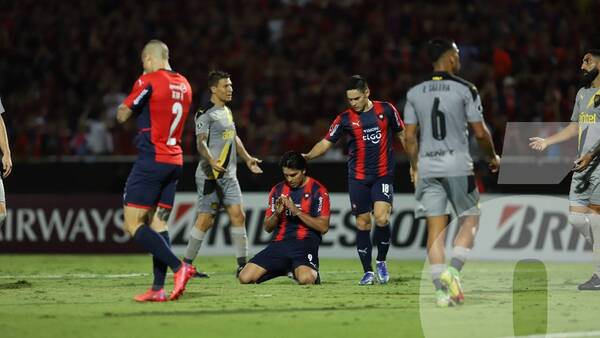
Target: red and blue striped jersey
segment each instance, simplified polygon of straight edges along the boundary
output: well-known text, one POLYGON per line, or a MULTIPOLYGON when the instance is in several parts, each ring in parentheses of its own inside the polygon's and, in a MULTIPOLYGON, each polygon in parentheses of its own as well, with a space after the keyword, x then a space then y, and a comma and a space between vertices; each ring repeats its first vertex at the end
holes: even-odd
POLYGON ((138 132, 135 142, 138 149, 140 159, 149 159, 159 163, 183 165, 183 158, 181 145, 181 137, 183 130, 183 125, 189 112, 192 100, 192 88, 185 77, 173 71, 162 69, 157 71, 140 76, 136 81, 128 97, 124 100, 123 104, 132 109, 137 122, 138 132))
MULTIPOLYGON (((313 217, 318 217, 322 216, 326 217, 330 215, 330 201, 328 192, 324 185, 310 177, 307 177, 307 181, 303 186, 293 189, 284 181, 280 182, 271 189, 269 196, 269 204, 265 216, 266 219, 275 213, 275 203, 280 196, 285 195, 289 196, 298 208, 303 212, 308 214, 313 217)), ((275 231, 273 242, 289 240, 304 240, 311 239, 320 241, 322 237, 319 232, 303 224, 299 217, 293 216, 286 210, 283 217, 275 231)))
POLYGON ((367 111, 359 113, 350 108, 339 114, 333 122, 325 139, 334 143, 338 141, 344 133, 349 135, 348 146, 349 150, 348 173, 349 177, 358 180, 368 180, 385 176, 393 176, 395 162, 393 155, 393 143, 394 135, 404 129, 404 125, 395 107, 387 102, 373 101, 373 108, 367 111))

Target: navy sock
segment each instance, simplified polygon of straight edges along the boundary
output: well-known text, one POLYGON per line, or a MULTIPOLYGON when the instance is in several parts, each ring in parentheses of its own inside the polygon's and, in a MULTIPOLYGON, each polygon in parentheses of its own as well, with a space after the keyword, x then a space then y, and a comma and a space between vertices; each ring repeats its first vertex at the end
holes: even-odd
POLYGON ((133 237, 135 241, 143 247, 156 258, 165 263, 175 272, 177 272, 181 266, 181 262, 173 253, 164 238, 147 225, 143 224, 138 228, 133 237))
POLYGON ((372 264, 372 245, 370 237, 370 230, 357 230, 357 239, 356 243, 357 247, 357 251, 363 267, 364 272, 373 271, 372 264))
POLYGON ((376 225, 374 233, 374 239, 378 249, 377 257, 377 261, 385 261, 387 256, 388 251, 390 246, 391 230, 390 224, 389 223, 382 227, 376 225))
MULTIPOLYGON (((153 269, 154 279, 152 289, 156 291, 164 287, 167 270, 168 267, 166 263, 165 263, 153 256, 153 269)), ((168 231, 164 231, 159 233, 165 240, 170 248, 170 240, 168 231)))

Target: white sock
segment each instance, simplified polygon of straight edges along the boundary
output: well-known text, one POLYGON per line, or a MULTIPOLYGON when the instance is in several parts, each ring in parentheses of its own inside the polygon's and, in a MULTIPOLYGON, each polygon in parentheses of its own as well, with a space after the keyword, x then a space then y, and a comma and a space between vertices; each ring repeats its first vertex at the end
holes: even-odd
POLYGON ((194 225, 190 232, 190 238, 189 238, 184 257, 186 261, 191 262, 196 258, 205 236, 207 232, 197 229, 194 225))
POLYGON ((238 258, 238 264, 241 265, 245 264, 245 261, 248 254, 248 244, 246 230, 245 226, 238 227, 232 226, 230 228, 230 232, 232 240, 236 254, 236 258, 238 258))

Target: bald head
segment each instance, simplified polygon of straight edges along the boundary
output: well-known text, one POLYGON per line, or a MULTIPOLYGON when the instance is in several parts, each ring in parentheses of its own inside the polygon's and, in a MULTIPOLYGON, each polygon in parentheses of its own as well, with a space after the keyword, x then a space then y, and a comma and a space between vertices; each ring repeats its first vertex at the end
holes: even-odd
POLYGON ((147 43, 143 49, 142 53, 142 57, 149 55, 157 59, 168 60, 169 56, 169 51, 167 45, 163 42, 159 40, 152 40, 147 43))
POLYGON ((144 71, 146 73, 154 72, 160 69, 171 69, 168 61, 169 57, 169 51, 167 45, 163 42, 159 40, 150 40, 144 47, 141 55, 144 71))

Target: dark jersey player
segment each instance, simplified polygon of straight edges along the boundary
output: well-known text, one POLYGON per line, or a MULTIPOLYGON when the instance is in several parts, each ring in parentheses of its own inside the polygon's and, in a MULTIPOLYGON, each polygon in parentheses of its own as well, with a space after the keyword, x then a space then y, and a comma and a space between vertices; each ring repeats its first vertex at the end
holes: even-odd
POLYGON ((242 284, 255 283, 260 283, 279 276, 284 276, 291 270, 299 284, 314 284, 319 282, 318 271, 319 264, 318 255, 318 250, 322 235, 327 232, 329 227, 330 203, 327 190, 321 183, 306 175, 306 161, 300 152, 285 152, 279 163, 285 179, 270 190, 268 208, 265 216, 264 227, 267 232, 275 231, 273 239, 269 245, 250 260, 239 274, 239 279, 242 284))
POLYGON ((370 234, 372 226, 370 213, 373 212, 376 224, 374 236, 378 248, 377 263, 377 280, 383 284, 388 282, 389 276, 385 262, 390 243, 391 232, 389 222, 393 199, 393 181, 394 169, 393 144, 394 140, 403 141, 403 123, 395 107, 391 103, 369 100, 370 91, 366 80, 358 75, 350 77, 346 89, 346 95, 351 107, 338 115, 332 124, 327 135, 311 149, 309 153, 304 155, 307 160, 311 160, 324 154, 345 134, 349 136, 348 186, 352 212, 356 216, 357 234, 357 250, 365 273, 358 284, 363 285, 373 284, 375 277, 371 261, 372 244, 370 234))
POLYGON ((152 288, 145 293, 134 297, 138 301, 163 301, 167 300, 163 287, 167 266, 173 270, 175 282, 174 289, 169 298, 174 301, 184 292, 186 283, 195 271, 192 266, 181 262, 173 253, 170 248, 166 223, 173 205, 176 185, 182 170, 183 158, 180 143, 183 127, 191 105, 192 90, 186 78, 171 70, 168 59, 168 47, 162 41, 152 40, 145 45, 141 55, 144 74, 137 79, 130 94, 118 108, 117 119, 122 124, 132 116, 136 118, 138 133, 136 137, 136 145, 138 149, 138 157, 128 177, 124 191, 124 226, 126 231, 153 256, 154 282, 152 288))

